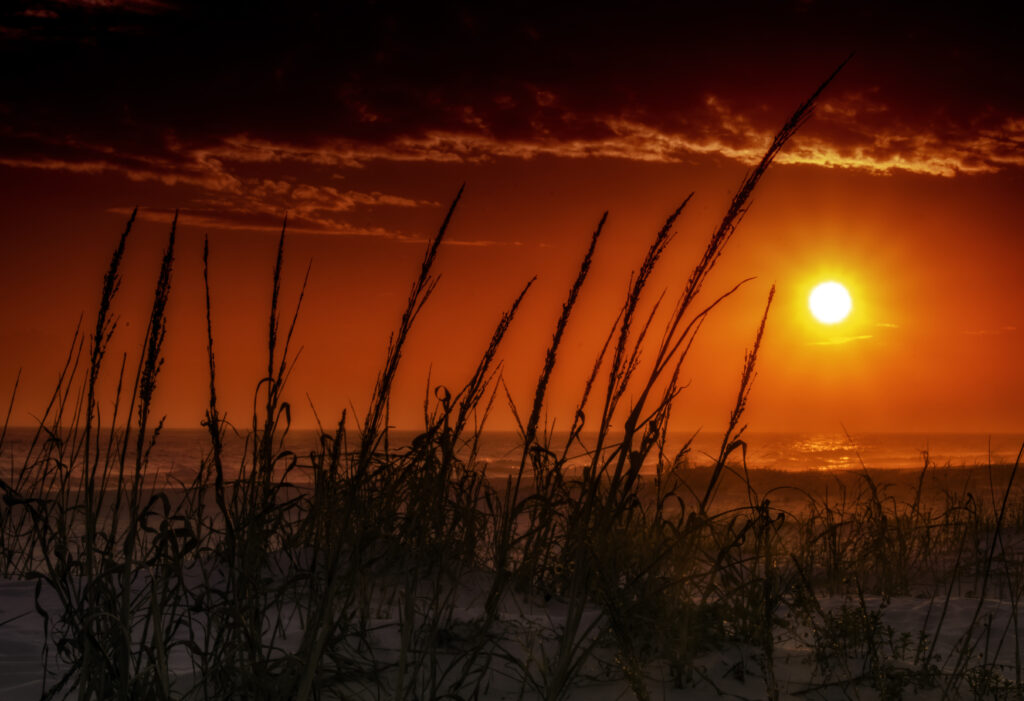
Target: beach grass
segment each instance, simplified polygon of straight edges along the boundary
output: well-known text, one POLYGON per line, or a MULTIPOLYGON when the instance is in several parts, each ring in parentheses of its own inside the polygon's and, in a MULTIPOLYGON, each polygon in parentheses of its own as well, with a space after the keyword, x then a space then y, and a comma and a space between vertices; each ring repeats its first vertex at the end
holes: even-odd
MULTIPOLYGON (((746 467, 743 414, 754 383, 758 349, 770 323, 771 293, 738 375, 737 396, 716 461, 708 468, 689 467, 686 449, 666 454, 669 419, 681 389, 680 371, 705 318, 731 293, 708 300, 703 289, 771 162, 808 116, 827 81, 790 118, 748 175, 675 298, 647 287, 689 199, 673 211, 639 262, 621 306, 610 315, 605 342, 585 377, 570 431, 556 443, 545 421, 547 390, 605 225, 599 218, 556 322, 529 406, 515 406, 502 383, 498 351, 531 284, 527 283, 496 324, 488 347, 461 387, 434 391, 420 433, 405 445, 394 442, 387 420, 396 375, 416 320, 438 282, 433 269, 462 193, 457 194, 425 254, 363 416, 341 415, 307 455, 289 450, 288 376, 295 359, 293 335, 301 304, 286 312, 280 305, 287 237, 283 228, 272 267, 265 364, 240 460, 230 465, 224 447, 228 427, 218 407, 215 305, 203 249, 210 398, 203 423, 210 444, 194 478, 171 489, 162 485, 149 458, 163 427, 151 408, 159 388, 175 258, 175 223, 171 226, 137 366, 111 363, 106 351, 118 327, 112 314, 134 218, 129 219, 105 274, 95 324, 79 330, 27 450, 15 461, 0 439, 5 466, 0 482, 0 575, 8 582, 29 582, 41 633, 39 684, 20 688, 24 698, 291 699, 660 698, 736 694, 754 698, 1020 698, 1023 694, 1018 606, 1024 591, 1024 506, 1015 465, 978 469, 970 482, 928 463, 901 485, 886 485, 868 468, 825 479, 821 489, 746 467), (521 445, 517 467, 506 477, 491 477, 477 450, 494 403, 508 400, 518 422, 521 445), (99 379, 104 372, 118 377, 110 416, 100 416, 99 379)), ((0 640, 11 622, 0 616, 0 640)))

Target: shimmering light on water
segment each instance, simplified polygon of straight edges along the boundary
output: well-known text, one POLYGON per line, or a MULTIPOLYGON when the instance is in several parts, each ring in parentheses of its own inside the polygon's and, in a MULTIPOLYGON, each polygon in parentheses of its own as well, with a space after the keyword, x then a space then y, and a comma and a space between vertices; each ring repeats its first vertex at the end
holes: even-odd
MULTIPOLYGON (((752 433, 747 435, 747 466, 752 469, 764 468, 787 471, 811 470, 824 471, 858 469, 862 466, 876 469, 921 468, 926 452, 931 465, 970 466, 989 464, 1012 464, 1024 435, 946 434, 867 434, 848 437, 844 434, 752 433)), ((193 479, 200 461, 208 454, 208 435, 202 430, 166 430, 161 435, 151 455, 152 466, 172 481, 193 479)), ((502 475, 518 467, 520 451, 518 434, 510 432, 489 432, 484 435, 479 445, 478 460, 486 463, 489 474, 502 475)), ((706 433, 696 437, 686 458, 686 465, 700 466, 713 464, 721 446, 721 434, 706 433)), ((11 429, 5 442, 0 470, 9 470, 21 460, 33 433, 25 429, 11 429)), ((287 447, 295 451, 301 464, 310 462, 303 457, 319 445, 314 431, 294 431, 289 434, 287 447)), ((235 472, 247 448, 242 439, 230 435, 225 446, 225 466, 235 472)), ((666 455, 673 456, 691 435, 681 433, 669 436, 665 450, 666 455)), ((410 431, 395 431, 390 444, 396 449, 409 444, 417 433, 410 431)), ((657 458, 655 453, 646 463, 647 470, 654 471, 657 458)), ((560 455, 562 438, 555 434, 554 442, 560 455)), ((574 447, 569 456, 580 456, 584 450, 574 447)), ((592 445, 594 441, 583 435, 583 445, 592 445)), ((738 462, 741 454, 737 451, 731 459, 738 462)), ((301 481, 301 469, 292 476, 301 481)))

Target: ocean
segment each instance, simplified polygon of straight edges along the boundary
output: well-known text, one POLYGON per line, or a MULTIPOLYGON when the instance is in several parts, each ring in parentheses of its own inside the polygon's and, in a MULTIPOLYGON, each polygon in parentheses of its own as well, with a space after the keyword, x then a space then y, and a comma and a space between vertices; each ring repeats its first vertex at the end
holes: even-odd
MULTIPOLYGON (((968 467, 991 464, 1013 464, 1024 439, 1024 434, 923 433, 875 433, 846 435, 835 433, 745 433, 747 468, 786 471, 839 471, 866 467, 872 469, 910 469, 923 467, 927 455, 929 464, 941 467, 968 467)), ((209 437, 203 429, 165 429, 151 452, 150 462, 157 472, 171 479, 189 480, 209 449, 209 437)), ((516 432, 493 431, 483 434, 478 448, 478 460, 487 464, 488 473, 497 476, 507 473, 519 465, 520 441, 516 432)), ((0 451, 0 471, 5 472, 21 464, 35 431, 27 428, 11 428, 0 451)), ((708 432, 697 434, 685 459, 694 466, 713 464, 720 448, 722 435, 708 432)), ((317 444, 317 432, 310 430, 296 430, 289 433, 284 446, 298 454, 300 466, 317 444)), ((244 438, 231 433, 225 443, 225 466, 237 466, 246 450, 244 438)), ((693 434, 669 434, 665 452, 672 457, 693 434)), ((392 449, 407 446, 417 433, 413 431, 392 431, 390 438, 392 449)), ((555 433, 551 442, 560 454, 566 436, 555 433)), ((582 456, 583 448, 574 445, 569 458, 582 456)), ((593 435, 583 434, 583 446, 593 446, 593 435)), ((739 461, 739 452, 732 455, 732 461, 739 461)), ((653 460, 647 468, 655 469, 653 460)))

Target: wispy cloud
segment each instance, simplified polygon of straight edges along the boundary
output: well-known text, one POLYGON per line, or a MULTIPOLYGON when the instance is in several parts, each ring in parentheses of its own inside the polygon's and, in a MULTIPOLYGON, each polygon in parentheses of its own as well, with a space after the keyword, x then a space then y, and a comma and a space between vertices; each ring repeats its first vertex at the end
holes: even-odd
MULTIPOLYGON (((332 221, 319 222, 315 225, 296 224, 294 218, 290 218, 287 227, 287 233, 294 235, 335 236, 384 239, 404 243, 422 244, 430 240, 427 236, 413 235, 382 227, 358 227, 332 221)), ((225 210, 199 210, 183 209, 178 212, 178 225, 210 230, 279 233, 282 225, 281 221, 271 223, 238 217, 225 210)), ((519 247, 524 245, 521 241, 473 240, 461 240, 448 237, 443 241, 443 245, 462 247, 519 247)), ((170 224, 175 210, 165 208, 145 208, 138 211, 136 220, 170 224)), ((126 217, 132 212, 130 207, 112 207, 107 212, 126 217)))
POLYGON ((58 14, 53 10, 42 8, 29 8, 19 13, 21 16, 38 19, 54 19, 58 17, 58 14))
MULTIPOLYGON (((562 122, 590 124, 585 137, 543 129, 527 137, 504 138, 493 135, 482 123, 475 129, 428 130, 424 134, 399 136, 383 143, 331 138, 311 147, 239 136, 227 138, 213 147, 185 152, 194 160, 212 159, 241 163, 277 163, 290 162, 357 168, 374 161, 476 163, 502 158, 529 160, 543 155, 569 159, 608 158, 652 162, 684 162, 698 155, 715 155, 746 164, 757 163, 773 136, 773 129, 756 125, 750 118, 727 107, 721 100, 709 97, 703 113, 678 124, 656 124, 631 116, 589 117, 564 112, 562 122)), ((779 163, 859 170, 884 175, 899 171, 944 177, 995 172, 1008 167, 1024 166, 1024 118, 1006 118, 999 124, 927 130, 881 118, 888 114, 886 106, 849 100, 826 104, 819 112, 820 128, 799 135, 778 158, 779 163)))
POLYGON ((419 200, 378 191, 369 192, 296 182, 280 179, 245 176, 233 171, 216 159, 200 157, 176 161, 163 158, 145 157, 127 158, 110 153, 107 160, 94 157, 84 160, 60 159, 45 157, 0 158, 0 165, 15 168, 24 168, 90 175, 117 174, 136 182, 155 181, 167 186, 187 186, 198 188, 202 194, 189 198, 197 206, 237 214, 282 216, 286 211, 301 220, 333 230, 338 228, 337 214, 348 213, 360 207, 397 207, 401 208, 436 207, 439 203, 429 200, 419 200))
MULTIPOLYGON (((116 174, 135 182, 154 182, 169 187, 193 188, 181 200, 186 210, 210 226, 251 228, 255 217, 270 230, 287 211, 300 231, 404 239, 398 232, 349 225, 349 215, 361 208, 437 208, 440 203, 397 193, 338 187, 323 170, 336 176, 380 162, 475 164, 503 159, 528 160, 544 157, 578 160, 603 158, 656 163, 692 162, 695 157, 711 156, 753 165, 761 156, 774 134, 762 114, 738 109, 724 99, 710 94, 693 112, 667 122, 638 111, 609 116, 580 114, 565 107, 557 94, 545 92, 536 100, 555 115, 514 137, 498 135, 496 127, 469 106, 451 108, 462 116, 450 128, 394 135, 381 141, 330 136, 304 143, 241 134, 186 140, 169 131, 164 140, 134 148, 112 143, 47 137, 39 133, 15 133, 11 127, 0 133, 10 143, 18 145, 20 153, 0 156, 0 166, 97 176, 116 174)), ((1000 117, 995 123, 978 118, 964 127, 947 124, 924 129, 903 124, 870 92, 851 93, 823 102, 814 121, 778 156, 778 163, 865 171, 882 175, 899 171, 944 177, 991 172, 1024 165, 1024 117, 1000 117)), ((463 242, 463 245, 499 245, 494 241, 463 242)), ((132 5, 156 7, 161 4, 143 2, 132 5)))
MULTIPOLYGON (((180 225, 219 230, 238 231, 281 232, 281 222, 270 224, 235 219, 223 213, 181 210, 178 215, 178 221, 180 225)), ((337 227, 330 229, 297 225, 289 223, 286 230, 292 234, 335 235, 382 238, 404 241, 419 242, 427 239, 408 236, 398 232, 379 227, 337 227)), ((168 223, 173 219, 174 209, 148 208, 138 210, 137 220, 164 223, 168 223)), ((132 212, 131 208, 115 207, 106 211, 126 217, 132 212)))
POLYGON ((142 156, 133 158, 111 152, 106 159, 94 156, 82 160, 71 158, 36 157, 0 158, 0 165, 15 168, 24 168, 94 175, 108 173, 117 173, 135 182, 156 181, 168 186, 179 185, 192 185, 214 191, 241 191, 242 183, 240 179, 219 168, 196 168, 186 164, 177 164, 166 160, 142 156))
POLYGON ((852 336, 836 337, 824 340, 809 343, 808 345, 821 346, 825 346, 840 345, 863 340, 867 340, 874 337, 871 335, 858 335, 856 336, 852 336))
MULTIPOLYGON (((82 159, 58 158, 51 155, 0 159, 7 166, 89 173, 117 171, 134 180, 153 180, 169 184, 192 184, 215 192, 240 194, 253 186, 252 177, 245 178, 239 173, 276 165, 306 165, 339 168, 361 168, 376 161, 471 164, 502 159, 530 160, 542 156, 570 159, 608 158, 659 163, 685 162, 705 154, 749 164, 757 163, 772 138, 775 125, 766 126, 716 96, 708 96, 695 112, 668 123, 639 114, 588 116, 563 109, 553 118, 516 137, 501 136, 468 106, 462 111, 472 115, 452 127, 397 135, 382 141, 327 136, 307 144, 235 134, 201 144, 185 143, 169 134, 161 154, 132 154, 108 145, 62 144, 82 147, 82 159)), ((934 125, 928 128, 902 123, 870 95, 854 93, 822 103, 813 122, 779 155, 777 162, 889 174, 899 171, 944 177, 995 172, 1006 168, 1024 166, 1024 117, 1003 117, 995 123, 979 118, 966 125, 934 125)), ((401 197, 375 193, 314 192, 297 186, 292 188, 293 206, 344 211, 356 206, 420 206, 401 197)), ((44 154, 56 144, 40 141, 44 154)))
MULTIPOLYGON (((95 159, 78 161, 49 158, 0 158, 0 166, 47 170, 89 175, 117 174, 134 181, 156 181, 168 186, 181 185, 199 188, 200 194, 187 198, 179 216, 179 223, 217 230, 277 231, 285 214, 289 216, 289 232, 300 234, 369 237, 405 242, 419 243, 426 240, 422 234, 410 234, 383 227, 355 226, 345 221, 345 216, 362 207, 435 208, 440 204, 432 200, 416 199, 378 191, 368 192, 325 185, 316 185, 279 178, 243 177, 231 171, 224 162, 205 152, 183 161, 177 173, 169 160, 144 157, 120 163, 95 159)), ((523 242, 482 239, 461 239, 450 237, 445 240, 445 245, 471 247, 522 246, 523 242)), ((139 218, 151 221, 169 221, 174 211, 169 209, 147 209, 139 212, 139 218)), ((127 216, 131 209, 118 207, 107 210, 127 216)))

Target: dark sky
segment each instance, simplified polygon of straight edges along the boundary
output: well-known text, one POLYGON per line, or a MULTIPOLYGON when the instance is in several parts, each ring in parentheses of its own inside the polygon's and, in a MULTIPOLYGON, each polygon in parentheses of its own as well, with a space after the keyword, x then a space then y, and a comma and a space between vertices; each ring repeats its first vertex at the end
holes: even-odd
MULTIPOLYGON (((1024 292, 1012 264, 1024 251, 1019 231, 1024 135, 1024 52, 1018 25, 996 9, 945 3, 814 2, 569 4, 261 3, 68 0, 6 3, 0 9, 0 187, 5 375, 26 369, 29 405, 40 395, 76 317, 89 313, 112 242, 132 206, 141 205, 140 271, 156 253, 173 210, 182 211, 180 353, 194 345, 195 252, 204 233, 220 262, 228 346, 264 312, 261 282, 273 237, 288 212, 297 270, 313 259, 315 296, 308 314, 306 375, 331 411, 356 401, 371 380, 424 240, 461 182, 469 184, 446 264, 451 285, 433 322, 459 343, 449 368, 454 377, 477 351, 492 319, 529 275, 538 273, 535 330, 509 342, 523 353, 542 341, 587 232, 603 209, 612 211, 607 285, 596 291, 598 307, 623 287, 618 275, 667 211, 692 189, 705 194, 692 218, 696 233, 708 231, 742 176, 786 117, 839 63, 853 54, 798 137, 783 151, 748 223, 760 231, 723 276, 753 274, 795 300, 778 323, 778 368, 765 361, 764 428, 801 427, 824 414, 830 426, 844 416, 868 427, 1016 427, 1024 378, 1009 362, 1022 345, 1017 331, 1024 292), (803 405, 786 397, 791 383, 822 384, 783 363, 785 342, 806 349, 822 341, 800 337, 794 320, 812 272, 845 271, 862 291, 863 327, 836 337, 843 348, 878 346, 837 369, 835 358, 808 365, 847 379, 803 405), (472 309, 474 331, 452 326, 472 309), (907 334, 882 343, 880 328, 907 334), (942 389, 956 368, 955 390, 942 389)), ((181 361, 182 385, 165 400, 187 426, 202 402, 201 361, 181 361)), ((765 290, 758 288, 718 342, 742 350, 765 290)), ((410 365, 410 393, 421 395, 427 359, 443 333, 431 329, 410 365)), ((734 383, 738 361, 708 383, 708 398, 734 383)), ((245 387, 250 368, 241 341, 238 378, 224 380, 245 387)))
POLYGON ((857 54, 834 93, 827 114, 806 130, 807 148, 838 163, 944 173, 998 169, 1008 162, 1020 164, 1020 123, 1024 93, 1021 89, 1022 47, 1015 24, 991 9, 932 3, 670 3, 607 7, 541 5, 532 9, 405 3, 191 3, 91 2, 7 3, 0 15, 4 162, 13 165, 116 170, 140 179, 181 179, 221 193, 245 183, 254 161, 352 166, 379 160, 473 160, 505 155, 633 150, 638 158, 680 160, 691 150, 747 153, 831 69, 851 52, 857 54))

